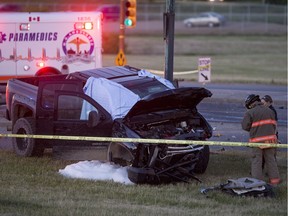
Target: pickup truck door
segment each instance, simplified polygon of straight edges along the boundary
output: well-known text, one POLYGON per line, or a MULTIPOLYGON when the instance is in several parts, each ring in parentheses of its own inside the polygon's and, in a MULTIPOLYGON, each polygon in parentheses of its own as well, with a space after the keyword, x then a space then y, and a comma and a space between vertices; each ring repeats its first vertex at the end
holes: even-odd
POLYGON ((112 124, 112 119, 109 113, 100 105, 90 97, 82 93, 62 91, 56 91, 55 98, 55 105, 53 121, 54 134, 59 135, 84 136, 111 136, 112 124), (91 118, 91 112, 93 112, 93 118, 91 118))
POLYGON ((83 83, 77 80, 55 80, 49 81, 45 80, 45 82, 39 82, 39 86, 37 98, 36 111, 36 134, 57 135, 86 136, 111 136, 112 119, 109 113, 101 106, 91 98, 83 93, 83 83), (91 121, 89 121, 89 114, 92 110, 99 119, 97 125, 91 125, 91 121))
POLYGON ((74 80, 60 80, 56 78, 51 77, 47 77, 47 79, 39 79, 38 91, 37 95, 36 104, 36 134, 52 135, 54 134, 53 130, 53 126, 55 107, 55 92, 58 90, 64 90, 74 92, 78 92, 82 91, 82 83, 78 81, 74 80))

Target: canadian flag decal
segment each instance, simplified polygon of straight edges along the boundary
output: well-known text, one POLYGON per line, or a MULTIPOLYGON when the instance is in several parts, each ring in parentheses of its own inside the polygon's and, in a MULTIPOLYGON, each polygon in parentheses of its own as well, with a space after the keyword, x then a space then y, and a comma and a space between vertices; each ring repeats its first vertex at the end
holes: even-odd
POLYGON ((29 22, 33 22, 34 21, 39 22, 40 21, 40 17, 38 16, 36 17, 29 17, 29 22))

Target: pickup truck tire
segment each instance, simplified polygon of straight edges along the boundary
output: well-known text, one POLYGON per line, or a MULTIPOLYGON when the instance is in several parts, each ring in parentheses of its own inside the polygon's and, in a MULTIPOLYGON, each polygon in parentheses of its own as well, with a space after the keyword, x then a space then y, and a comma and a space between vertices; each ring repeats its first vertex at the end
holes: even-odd
MULTIPOLYGON (((26 138, 13 138, 13 147, 14 151, 17 155, 25 157, 38 156, 42 156, 44 152, 44 148, 42 146, 38 145, 37 146, 37 141, 36 139, 26 138)), ((34 135, 36 130, 35 121, 33 118, 19 118, 14 125, 12 130, 13 134, 27 134, 34 135)))
POLYGON ((209 146, 205 145, 204 146, 203 150, 199 152, 199 159, 195 166, 194 171, 195 173, 202 174, 205 172, 208 166, 210 155, 210 150, 209 146))

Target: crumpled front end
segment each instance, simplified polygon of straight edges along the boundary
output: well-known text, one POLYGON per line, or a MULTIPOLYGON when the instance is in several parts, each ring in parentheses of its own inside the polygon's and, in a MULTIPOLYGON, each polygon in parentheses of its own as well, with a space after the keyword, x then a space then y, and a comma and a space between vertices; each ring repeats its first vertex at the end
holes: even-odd
MULTIPOLYGON (((176 145, 141 143, 117 143, 131 153, 130 161, 123 165, 130 165, 128 171, 128 177, 132 182, 140 184, 144 183, 153 184, 165 183, 179 181, 187 182, 191 179, 199 180, 194 173, 203 173, 207 167, 209 159, 209 147, 201 145, 178 145, 176 141, 176 145)), ((212 128, 206 121, 201 114, 198 113, 196 109, 192 110, 188 109, 178 109, 176 110, 168 110, 142 114, 121 122, 115 123, 113 132, 115 137, 122 137, 156 139, 187 140, 206 140, 212 136, 212 128)))
POLYGON ((138 161, 134 161, 134 164, 128 168, 128 176, 131 181, 138 184, 155 184, 175 182, 188 182, 193 179, 200 181, 195 175, 194 170, 199 159, 199 153, 203 150, 203 146, 186 146, 180 147, 176 146, 160 145, 155 146, 151 149, 147 146, 139 144, 139 150, 144 152, 141 154, 138 161), (152 156, 145 158, 145 152, 149 150, 152 156))
MULTIPOLYGON (((205 97, 209 97, 213 94, 205 88, 180 88, 166 91, 147 96, 135 104, 123 119, 116 119, 113 129, 113 137, 122 137, 152 139, 189 140, 206 140, 212 136, 212 128, 202 115, 198 111, 196 107, 205 97)), ((209 147, 200 145, 179 145, 176 141, 174 145, 143 143, 115 143, 110 145, 109 160, 120 163, 125 166, 129 165, 128 176, 131 181, 139 184, 143 183, 154 184, 182 181, 187 182, 191 179, 195 179, 200 181, 195 175, 195 173, 202 173, 206 170, 209 160, 209 147)))

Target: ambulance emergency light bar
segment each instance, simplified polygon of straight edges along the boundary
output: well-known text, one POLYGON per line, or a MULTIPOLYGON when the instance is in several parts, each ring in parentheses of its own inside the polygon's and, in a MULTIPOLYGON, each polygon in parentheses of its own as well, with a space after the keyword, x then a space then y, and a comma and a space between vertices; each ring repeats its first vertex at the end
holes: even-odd
POLYGON ((28 23, 21 23, 19 29, 22 31, 29 31, 30 29, 30 24, 28 23))
POLYGON ((88 30, 92 30, 93 28, 93 24, 94 23, 90 22, 81 23, 83 22, 78 22, 74 24, 74 29, 78 30, 83 29, 88 30))
MULTIPOLYGON (((93 28, 93 24, 94 23, 90 22, 81 23, 83 22, 78 22, 74 24, 74 29, 79 30, 83 29, 88 30, 92 30, 93 28)), ((30 29, 30 23, 21 23, 19 27, 20 31, 29 31, 30 29)))

